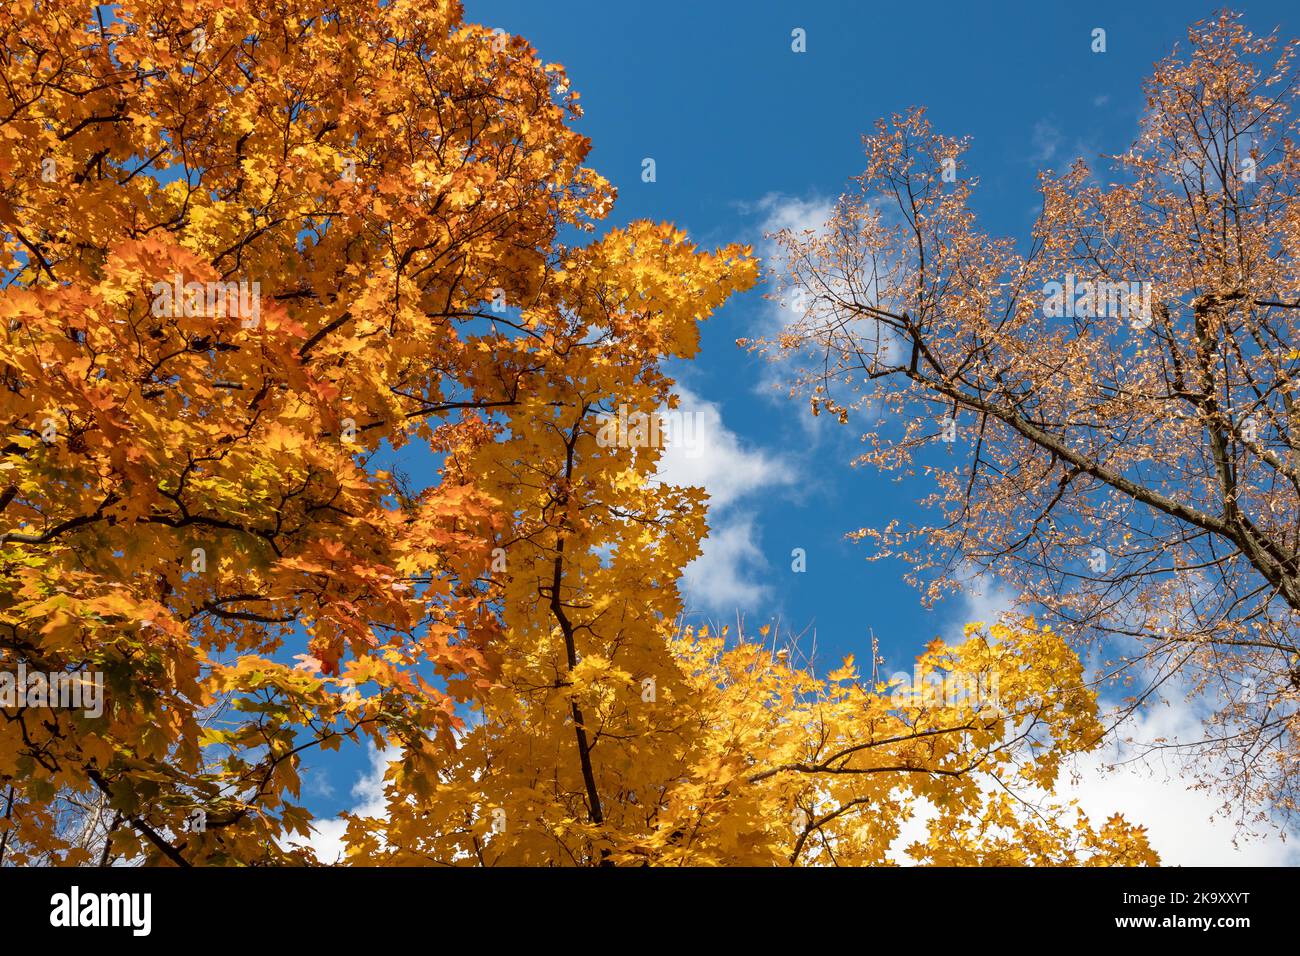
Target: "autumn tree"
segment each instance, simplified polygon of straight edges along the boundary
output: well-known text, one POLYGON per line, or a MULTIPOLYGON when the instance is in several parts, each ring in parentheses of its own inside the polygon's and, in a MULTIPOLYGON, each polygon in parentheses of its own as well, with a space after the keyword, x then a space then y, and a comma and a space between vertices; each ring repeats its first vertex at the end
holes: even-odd
POLYGON ((1235 15, 1226 14, 1192 27, 1187 48, 1160 63, 1145 86, 1147 107, 1138 139, 1102 173, 1079 161, 1064 173, 1041 175, 1042 213, 1025 243, 984 234, 969 204, 977 185, 961 160, 967 143, 935 133, 920 109, 898 116, 864 139, 867 166, 822 232, 785 233, 782 293, 794 317, 778 337, 749 344, 789 368, 793 393, 865 433, 864 463, 933 480, 928 523, 863 529, 877 556, 903 557, 931 600, 979 572, 997 573, 1064 633, 1102 649, 1101 676, 1124 680, 1132 707, 1171 688, 1189 687, 1209 713, 1203 740, 1183 742, 1203 782, 1223 778, 1243 802, 1296 810, 1300 680, 1300 425, 1297 409, 1300 211, 1293 46, 1250 34, 1235 15))
POLYGON ((0 634, 5 670, 106 676, 105 714, 40 706, 4 706, 0 735, 6 861, 165 860, 175 864, 306 859, 283 849, 282 836, 308 833, 308 812, 297 803, 299 754, 366 735, 383 744, 451 745, 456 699, 491 677, 501 627, 492 581, 515 508, 484 486, 462 460, 498 435, 493 412, 525 402, 537 416, 515 416, 514 428, 548 428, 539 393, 563 314, 519 310, 548 300, 557 269, 581 267, 556 238, 562 229, 586 229, 609 210, 613 190, 582 163, 589 143, 568 126, 580 110, 559 66, 542 64, 523 40, 462 23, 457 3, 129 2, 110 7, 59 1, 0 10, 0 206, 3 338, 0 634), (410 489, 375 457, 417 441, 442 465, 428 486, 410 489), (81 837, 86 828, 111 838, 99 851, 81 837))

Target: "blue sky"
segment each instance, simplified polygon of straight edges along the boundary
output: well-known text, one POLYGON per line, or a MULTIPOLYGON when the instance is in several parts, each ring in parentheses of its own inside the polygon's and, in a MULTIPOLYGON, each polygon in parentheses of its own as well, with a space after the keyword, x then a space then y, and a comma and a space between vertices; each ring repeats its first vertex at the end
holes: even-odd
MULTIPOLYGON (((620 189, 609 227, 640 218, 673 221, 703 246, 743 240, 763 251, 763 231, 782 225, 818 225, 820 212, 863 168, 860 137, 879 118, 922 104, 939 132, 973 139, 966 161, 980 183, 973 204, 986 230, 1024 238, 1037 212, 1036 173, 1123 150, 1132 141, 1144 102, 1140 83, 1194 22, 1217 9, 1212 3, 969 4, 785 3, 771 2, 614 4, 607 0, 466 0, 466 19, 528 38, 544 61, 563 63, 586 111, 577 128, 594 141, 588 162, 620 189), (1093 29, 1106 30, 1106 53, 1091 52, 1093 29), (806 53, 791 51, 791 30, 806 31, 806 53), (656 182, 642 183, 642 160, 655 159, 656 182)), ((692 609, 715 620, 734 618, 738 603, 752 624, 779 616, 783 628, 814 633, 822 666, 849 652, 868 661, 871 633, 879 639, 888 672, 909 669, 911 657, 927 642, 996 607, 996 597, 951 600, 927 612, 896 562, 867 563, 865 546, 845 541, 845 533, 861 526, 922 519, 913 503, 929 486, 850 467, 858 432, 810 423, 806 406, 772 390, 764 365, 735 347, 735 339, 771 328, 774 306, 758 290, 736 298, 704 325, 699 358, 674 369, 692 409, 700 413, 708 451, 701 459, 675 460, 673 477, 698 477, 722 504, 714 510, 705 558, 687 574, 692 609), (807 552, 807 573, 791 573, 791 549, 807 552)), ((1175 826, 1152 837, 1169 860, 1161 841, 1195 844, 1197 851, 1177 862, 1296 862, 1271 840, 1240 853, 1230 847, 1230 828, 1207 824, 1213 801, 1193 795, 1157 770, 1132 783, 1084 783, 1081 800, 1106 795, 1140 820, 1157 810, 1175 826)), ((374 788, 353 791, 356 780, 373 771, 371 757, 359 747, 311 765, 307 803, 323 815, 353 806, 374 788)), ((1253 0, 1245 10, 1251 30, 1300 36, 1300 6, 1253 0)), ((1159 731, 1187 724, 1180 714, 1156 714, 1159 731)))

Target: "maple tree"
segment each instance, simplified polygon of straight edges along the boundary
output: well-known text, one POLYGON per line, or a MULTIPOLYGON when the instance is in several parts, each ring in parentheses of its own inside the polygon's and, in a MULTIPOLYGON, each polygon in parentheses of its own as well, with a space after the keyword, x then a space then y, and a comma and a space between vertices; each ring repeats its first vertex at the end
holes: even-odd
POLYGON ((953 648, 936 640, 916 662, 920 686, 938 686, 960 674, 997 693, 932 696, 859 674, 851 658, 822 679, 768 642, 674 625, 672 619, 630 618, 620 600, 615 609, 593 597, 626 572, 593 569, 564 601, 585 652, 574 667, 566 664, 566 648, 553 632, 512 654, 499 686, 483 698, 456 751, 402 755, 388 767, 383 816, 348 815, 348 862, 372 865, 835 865, 1037 865, 1138 866, 1159 862, 1142 829, 1116 814, 1098 827, 1076 806, 1050 797, 1067 757, 1094 749, 1103 737, 1094 691, 1084 683, 1080 661, 1061 637, 1026 620, 1018 627, 968 625, 966 640, 953 648), (574 760, 569 709, 580 710, 589 736, 588 760, 574 760))
POLYGON ((1051 788, 1063 756, 1097 744, 1096 704, 1060 638, 1029 623, 926 652, 928 666, 1001 674, 1006 713, 898 703, 846 669, 825 681, 719 636, 680 627, 679 576, 707 531, 704 492, 654 481, 658 447, 601 440, 601 421, 618 406, 647 416, 677 401, 662 362, 696 353, 697 323, 758 278, 747 247, 700 251, 676 228, 641 221, 576 244, 610 209, 614 190, 583 163, 590 144, 569 125, 581 112, 560 65, 541 63, 525 41, 463 22, 458 3, 292 0, 51 2, 0 9, 0 373, 0 648, 5 670, 105 676, 103 713, 32 703, 0 706, 0 858, 7 863, 271 864, 312 862, 299 776, 303 754, 362 740, 394 750, 387 819, 351 821, 349 861, 572 862, 876 862, 917 799, 934 800, 938 819, 918 859, 940 862, 1154 862, 1142 831, 1117 818, 1098 829, 1066 808, 1031 816, 987 786, 1051 788), (423 447, 433 479, 419 488, 387 463, 403 447, 423 447), (787 832, 797 807, 807 815, 801 834, 787 832), (889 812, 864 829, 865 807, 889 812))
POLYGON ((100 791, 97 813, 113 835, 105 856, 160 855, 173 863, 278 858, 278 836, 306 832, 306 811, 296 804, 298 753, 354 736, 451 739, 452 697, 490 672, 487 647, 498 630, 486 581, 506 509, 453 467, 459 454, 494 437, 489 412, 519 400, 521 380, 542 364, 552 318, 513 325, 485 304, 531 302, 565 258, 557 230, 589 225, 613 200, 608 184, 580 164, 589 144, 566 124, 579 110, 559 68, 540 64, 524 42, 460 23, 457 6, 420 3, 122 3, 113 10, 69 2, 4 7, 0 174, 4 236, 4 522, 0 611, 6 655, 38 670, 106 673, 109 719, 87 723, 77 712, 6 713, 0 743, 13 853, 80 863, 87 855, 60 827, 50 796, 100 791), (411 495, 371 458, 416 439, 447 458, 443 479, 411 495), (158 283, 258 282, 256 315, 187 299, 159 309, 158 283), (314 670, 275 655, 300 634, 314 670), (203 833, 185 828, 195 808, 207 815, 203 833))
POLYGON ((1253 35, 1227 12, 1190 28, 1188 47, 1160 62, 1145 86, 1147 108, 1138 139, 1114 161, 1107 182, 1081 159, 1062 174, 1041 174, 1042 212, 1025 245, 982 232, 970 204, 978 182, 961 170, 967 142, 935 133, 920 109, 895 117, 864 138, 867 169, 838 203, 824 230, 783 234, 782 292, 793 318, 779 336, 743 343, 786 365, 794 393, 808 396, 813 414, 827 413, 864 431, 863 463, 934 480, 928 523, 863 529, 876 557, 901 556, 931 601, 984 570, 996 573, 1072 638, 1105 650, 1100 672, 1129 688, 1128 711, 1182 682, 1208 713, 1203 739, 1180 742, 1202 782, 1226 784, 1242 803, 1295 811, 1300 711, 1300 463, 1296 400, 1299 293, 1294 45, 1253 35))

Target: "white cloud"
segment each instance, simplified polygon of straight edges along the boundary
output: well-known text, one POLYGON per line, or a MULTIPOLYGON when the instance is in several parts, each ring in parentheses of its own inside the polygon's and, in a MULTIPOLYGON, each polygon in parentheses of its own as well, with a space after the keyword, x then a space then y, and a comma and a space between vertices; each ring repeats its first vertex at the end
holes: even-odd
POLYGON ((1040 119, 1034 123, 1031 134, 1031 147, 1030 160, 1034 162, 1050 162, 1057 156, 1063 144, 1063 134, 1057 126, 1048 120, 1040 119))
MULTIPOLYGON (((817 196, 807 199, 776 193, 768 193, 750 208, 765 215, 760 226, 765 233, 774 233, 786 228, 797 233, 807 231, 820 232, 833 215, 833 201, 817 196)), ((768 247, 775 248, 775 244, 767 239, 768 247)))
MULTIPOLYGON (((763 236, 755 245, 766 269, 780 273, 784 273, 787 260, 786 251, 774 235, 786 230, 798 237, 805 233, 821 234, 834 215, 835 206, 833 200, 818 196, 803 198, 774 193, 770 193, 742 210, 763 215, 758 227, 763 236)), ((770 298, 763 323, 757 331, 760 336, 773 337, 801 315, 792 303, 770 298)))
MULTIPOLYGON (((859 349, 887 364, 898 362, 898 338, 885 324, 860 316, 841 323, 845 317, 830 305, 822 293, 827 290, 843 301, 872 301, 877 291, 870 267, 864 266, 849 277, 833 262, 821 263, 817 286, 781 289, 781 278, 792 272, 787 248, 775 236, 784 231, 801 242, 828 236, 832 229, 848 229, 853 218, 838 214, 840 200, 816 195, 804 198, 771 192, 755 202, 742 206, 742 212, 761 217, 756 227, 763 237, 754 243, 767 271, 767 301, 753 325, 752 337, 773 341, 791 327, 839 326, 842 333, 850 329, 859 349)), ((769 350, 753 388, 756 393, 793 412, 808 439, 816 444, 827 435, 844 435, 834 416, 809 416, 806 406, 788 401, 789 384, 804 370, 817 369, 826 358, 823 345, 808 337, 801 348, 769 350)), ((833 397, 854 400, 855 394, 849 387, 862 384, 847 368, 830 383, 833 397)), ((867 419, 881 418, 888 414, 884 408, 870 401, 860 409, 867 419)), ((899 218, 889 205, 867 201, 887 221, 899 218)), ((817 254, 805 248, 803 255, 817 254)))
POLYGON ((312 767, 304 769, 301 774, 303 782, 302 787, 304 793, 318 797, 328 799, 334 796, 335 791, 327 773, 323 768, 312 767))
MULTIPOLYGON (((1179 758, 1162 761, 1154 757, 1141 758, 1141 744, 1125 744, 1119 735, 1096 752, 1076 758, 1073 769, 1076 780, 1062 779, 1057 793, 1064 798, 1076 798, 1095 824, 1118 811, 1130 821, 1147 827, 1150 842, 1165 865, 1244 866, 1300 865, 1300 833, 1295 830, 1269 830, 1254 836, 1240 833, 1234 820, 1220 815, 1224 799, 1211 791, 1194 789, 1179 758), (1125 760, 1130 761, 1111 772, 1107 767, 1125 760)), ((1182 700, 1165 706, 1156 705, 1123 727, 1123 736, 1142 742, 1158 739, 1193 741, 1201 739, 1203 730, 1193 707, 1182 700)))
MULTIPOLYGON (((400 748, 389 748, 382 751, 372 745, 369 750, 370 766, 360 777, 350 792, 357 801, 350 812, 362 816, 383 817, 388 813, 384 796, 384 774, 389 763, 400 756, 400 748)), ((310 848, 322 864, 338 863, 344 856, 344 834, 347 826, 343 819, 313 821, 313 835, 301 844, 310 848)))
POLYGON ((702 543, 702 554, 684 570, 683 587, 692 610, 727 612, 746 607, 761 599, 766 590, 753 579, 766 567, 752 515, 735 514, 731 506, 755 494, 792 483, 796 474, 789 463, 762 450, 749 447, 723 423, 720 407, 679 386, 680 404, 669 416, 668 438, 657 478, 667 484, 702 487, 709 495, 709 533, 702 543))
POLYGON ((668 484, 702 487, 710 494, 710 514, 764 488, 792 482, 793 474, 788 465, 761 450, 746 448, 739 437, 723 424, 720 405, 701 398, 687 388, 677 386, 680 402, 678 409, 667 412, 666 446, 660 461, 658 479, 668 484))
MULTIPOLYGON (((1066 130, 1051 120, 1044 118, 1036 121, 1031 129, 1029 142, 1025 151, 1025 162, 1040 169, 1054 165, 1058 170, 1069 166, 1075 160, 1081 158, 1087 160, 1091 171, 1089 179, 1096 183, 1097 168, 1105 166, 1100 147, 1091 138, 1067 134, 1066 130)), ((1102 107, 1108 102, 1109 96, 1101 96, 1093 100, 1093 106, 1102 107)), ((1035 219, 1041 210, 1039 203, 1030 207, 1030 213, 1035 219)))
POLYGON ((753 521, 747 518, 738 518, 722 523, 714 522, 715 526, 703 542, 701 555, 686 568, 683 577, 683 586, 693 609, 725 612, 750 609, 765 596, 766 589, 753 579, 766 567, 766 562, 756 542, 753 521))

